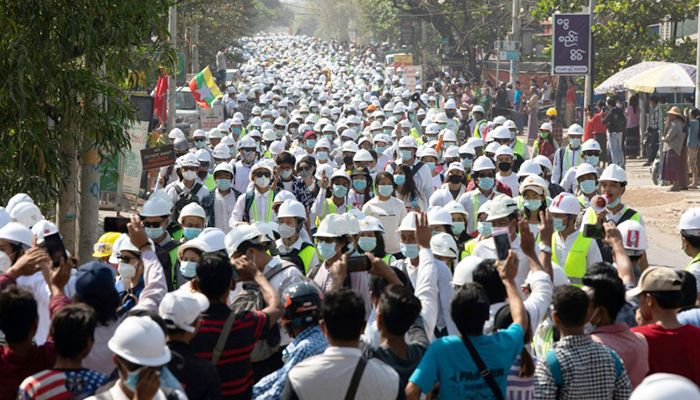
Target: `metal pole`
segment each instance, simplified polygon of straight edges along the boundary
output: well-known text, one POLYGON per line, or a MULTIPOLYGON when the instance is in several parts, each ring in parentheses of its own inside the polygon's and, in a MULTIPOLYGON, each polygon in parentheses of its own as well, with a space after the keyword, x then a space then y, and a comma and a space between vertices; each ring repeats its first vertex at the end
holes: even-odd
POLYGON ((197 74, 199 71, 199 62, 198 45, 198 41, 199 25, 195 24, 192 28, 192 50, 191 57, 192 71, 191 69, 192 74, 197 74))
POLYGON ((696 84, 695 93, 695 107, 700 109, 700 72, 699 74, 700 68, 700 2, 698 8, 698 30, 696 34, 696 73, 695 86, 696 84))
MULTIPOLYGON (((512 7, 512 24, 511 41, 521 41, 521 29, 520 12, 521 4, 520 0, 513 0, 512 7)), ((514 87, 515 81, 519 80, 520 58, 520 54, 516 59, 512 60, 510 64, 510 82, 514 87)))
MULTIPOLYGON (((593 82, 592 78, 593 62, 591 62, 589 73, 585 75, 584 100, 584 108, 591 105, 593 93, 593 82)), ((590 0, 589 4, 590 26, 592 27, 594 22, 594 16, 593 12, 596 5, 596 0, 590 0)), ((592 41, 592 35, 593 34, 589 33, 589 41, 591 50, 591 54, 589 54, 589 58, 593 61, 594 45, 592 41)), ((584 116, 584 126, 587 119, 584 116)))
MULTIPOLYGON (((168 86, 168 107, 167 128, 168 132, 176 127, 175 117, 176 107, 176 82, 175 77, 176 71, 174 71, 169 75, 168 86)), ((177 7, 174 5, 169 8, 169 28, 170 38, 173 48, 177 48, 177 7)))
POLYGON ((500 81, 500 40, 497 40, 496 43, 496 83, 497 85, 500 81))

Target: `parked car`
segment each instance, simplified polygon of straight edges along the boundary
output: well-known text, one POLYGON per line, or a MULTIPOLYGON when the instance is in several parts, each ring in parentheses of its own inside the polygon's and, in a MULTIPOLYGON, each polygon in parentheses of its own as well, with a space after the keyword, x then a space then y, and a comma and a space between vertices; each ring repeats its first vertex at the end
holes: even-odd
POLYGON ((184 86, 178 88, 176 92, 176 124, 179 126, 187 124, 189 125, 189 131, 191 132, 200 127, 200 120, 198 111, 198 107, 192 95, 189 87, 184 86))

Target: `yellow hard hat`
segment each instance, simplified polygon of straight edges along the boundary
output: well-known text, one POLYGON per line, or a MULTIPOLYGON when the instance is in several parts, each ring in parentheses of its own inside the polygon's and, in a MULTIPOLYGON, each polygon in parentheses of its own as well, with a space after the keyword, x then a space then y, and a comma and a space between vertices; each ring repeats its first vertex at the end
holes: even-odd
POLYGON ((92 256, 97 258, 108 257, 112 254, 112 250, 114 243, 122 234, 118 232, 106 232, 100 237, 93 247, 93 252, 92 256))
POLYGON ((557 112, 556 108, 552 107, 551 106, 548 110, 547 108, 546 115, 549 116, 557 116, 558 113, 557 112))

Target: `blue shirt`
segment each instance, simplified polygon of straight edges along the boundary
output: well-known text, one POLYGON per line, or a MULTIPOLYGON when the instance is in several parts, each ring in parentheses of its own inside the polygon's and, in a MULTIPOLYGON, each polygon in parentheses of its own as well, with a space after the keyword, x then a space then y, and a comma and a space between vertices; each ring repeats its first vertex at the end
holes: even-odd
MULTIPOLYGON (((457 336, 448 336, 436 340, 432 343, 418 366, 410 378, 410 382, 418 385, 423 393, 427 393, 432 390, 436 382, 440 382, 440 399, 491 399, 495 398, 476 366, 461 338, 457 336)), ((519 324, 513 323, 506 329, 492 335, 470 336, 471 340, 483 361, 492 373, 505 397, 508 372, 516 357, 523 349, 524 332, 519 324)))
POLYGON ((700 121, 693 119, 689 119, 687 126, 687 130, 688 136, 687 141, 688 147, 693 148, 700 147, 700 139, 699 135, 700 121))
POLYGON ((679 313, 677 317, 679 322, 679 323, 692 325, 700 328, 700 309, 694 308, 679 313))
POLYGON ((285 363, 282 368, 268 375, 263 378, 253 386, 253 398, 277 399, 281 398, 287 376, 289 372, 294 366, 307 358, 321 354, 325 351, 328 345, 327 340, 321 331, 318 325, 306 329, 289 344, 283 351, 283 359, 285 363))

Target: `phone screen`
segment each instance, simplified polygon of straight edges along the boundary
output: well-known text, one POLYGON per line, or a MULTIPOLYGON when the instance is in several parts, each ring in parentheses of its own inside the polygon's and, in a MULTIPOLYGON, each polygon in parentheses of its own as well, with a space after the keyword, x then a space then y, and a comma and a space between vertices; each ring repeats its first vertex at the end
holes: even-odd
POLYGON ((352 272, 369 271, 370 267, 370 263, 368 257, 365 255, 358 256, 351 256, 347 258, 347 271, 352 272))
POLYGON ((43 247, 46 248, 50 258, 52 259, 53 265, 55 267, 59 266, 64 261, 66 257, 66 253, 65 248, 59 233, 55 233, 44 237, 43 247))
POLYGON ((509 234, 507 230, 502 231, 493 233, 493 238, 497 253, 498 260, 504 260, 508 257, 508 252, 511 248, 509 234))
POLYGON ((604 239, 605 235, 604 227, 602 225, 592 224, 585 224, 583 228, 583 236, 591 239, 600 240, 604 239))
POLYGON ((128 233, 127 225, 130 221, 129 218, 121 217, 104 217, 104 232, 111 232, 128 233))

